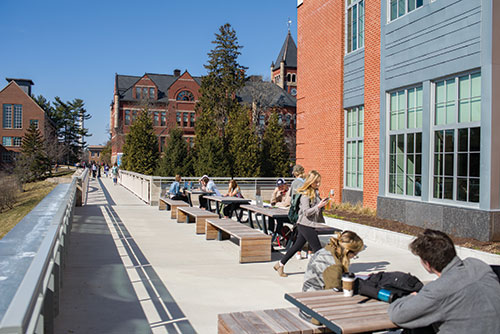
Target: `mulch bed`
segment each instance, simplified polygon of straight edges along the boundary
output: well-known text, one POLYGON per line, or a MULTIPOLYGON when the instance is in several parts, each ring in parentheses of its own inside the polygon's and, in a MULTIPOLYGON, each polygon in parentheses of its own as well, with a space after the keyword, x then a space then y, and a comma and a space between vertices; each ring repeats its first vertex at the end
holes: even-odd
MULTIPOLYGON (((424 231, 424 228, 409 225, 396 221, 378 218, 374 216, 361 214, 349 211, 335 210, 326 213, 333 215, 339 219, 370 226, 415 236, 424 231)), ((470 238, 461 238, 450 235, 456 245, 496 254, 500 254, 500 242, 485 242, 470 238)))

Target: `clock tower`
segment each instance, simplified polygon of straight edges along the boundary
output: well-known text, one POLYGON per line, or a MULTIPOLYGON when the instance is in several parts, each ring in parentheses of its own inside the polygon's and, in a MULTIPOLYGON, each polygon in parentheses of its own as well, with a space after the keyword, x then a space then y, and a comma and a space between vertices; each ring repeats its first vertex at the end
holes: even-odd
POLYGON ((295 97, 297 94, 297 47, 291 35, 290 30, 288 30, 288 33, 276 61, 271 64, 271 81, 295 97))

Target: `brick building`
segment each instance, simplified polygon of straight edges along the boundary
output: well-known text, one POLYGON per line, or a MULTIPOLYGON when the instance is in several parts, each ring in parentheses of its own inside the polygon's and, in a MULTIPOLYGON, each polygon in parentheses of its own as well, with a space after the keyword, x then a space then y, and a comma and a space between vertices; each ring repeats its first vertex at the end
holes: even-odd
POLYGON ((297 47, 289 30, 288 33, 276 61, 271 64, 271 81, 295 97, 297 94, 297 47))
POLYGON ((492 0, 388 0, 376 1, 354 0, 298 0, 298 73, 302 81, 297 100, 297 161, 309 169, 318 169, 323 176, 321 192, 325 195, 330 188, 336 191, 336 200, 357 203, 377 209, 377 215, 419 226, 436 228, 456 235, 484 240, 500 240, 500 133, 493 130, 500 126, 500 115, 496 110, 500 75, 495 67, 500 61, 499 28, 494 24, 500 18, 500 5, 492 0))
POLYGON ((15 155, 19 153, 21 148, 22 138, 31 124, 35 124, 40 130, 43 137, 47 138, 52 126, 49 117, 45 112, 31 97, 31 86, 35 84, 29 79, 20 79, 6 78, 8 84, 0 92, 0 105, 2 109, 0 116, 0 136, 1 140, 0 151, 0 166, 5 167, 13 162, 15 155))

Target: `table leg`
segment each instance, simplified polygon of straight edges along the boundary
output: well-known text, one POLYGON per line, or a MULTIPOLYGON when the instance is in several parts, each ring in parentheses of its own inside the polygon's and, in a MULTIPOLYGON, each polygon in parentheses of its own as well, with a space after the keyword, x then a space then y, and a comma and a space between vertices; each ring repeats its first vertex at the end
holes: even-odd
POLYGON ((248 220, 251 228, 254 228, 254 226, 252 218, 252 213, 249 209, 248 211, 248 220))
MULTIPOLYGON (((221 216, 221 211, 220 213, 221 209, 220 206, 222 206, 222 202, 219 206, 219 203, 216 202, 215 204, 216 208, 216 213, 218 214, 219 218, 223 218, 221 216)), ((209 203, 209 206, 210 210, 208 211, 211 211, 211 207, 209 203)), ((210 201, 209 202, 210 204, 210 201)))
POLYGON ((193 206, 192 202, 191 193, 188 192, 187 195, 188 193, 188 202, 191 208, 193 206))

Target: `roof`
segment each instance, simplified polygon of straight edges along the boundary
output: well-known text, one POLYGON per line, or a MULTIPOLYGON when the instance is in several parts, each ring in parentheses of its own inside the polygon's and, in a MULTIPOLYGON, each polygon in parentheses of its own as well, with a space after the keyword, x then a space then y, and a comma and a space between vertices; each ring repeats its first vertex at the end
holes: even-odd
MULTIPOLYGON (((117 90, 121 101, 137 101, 137 99, 133 97, 133 88, 136 82, 137 82, 144 76, 138 76, 120 75, 116 74, 117 84, 117 90)), ((158 97, 157 102, 168 102, 168 89, 179 77, 172 75, 163 74, 145 73, 153 82, 157 86, 158 90, 158 97)), ((201 85, 201 77, 193 77, 194 81, 201 85)))
POLYGON ((247 81, 244 87, 239 90, 237 94, 239 101, 245 104, 251 104, 253 101, 260 100, 260 104, 269 107, 296 107, 296 98, 291 95, 283 89, 272 82, 260 81, 247 81))
POLYGON ((15 81, 18 82, 23 82, 30 83, 28 84, 34 85, 34 83, 31 79, 15 78, 5 78, 7 82, 15 81))
POLYGON ((292 67, 297 68, 297 47, 291 35, 290 31, 289 31, 286 38, 284 43, 276 60, 273 67, 273 71, 279 69, 281 61, 285 61, 284 62, 285 67, 292 67))

